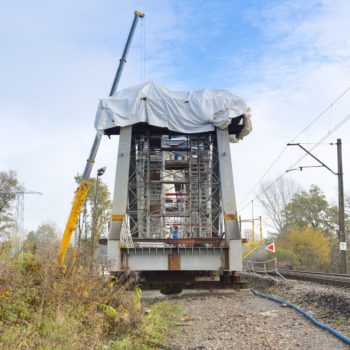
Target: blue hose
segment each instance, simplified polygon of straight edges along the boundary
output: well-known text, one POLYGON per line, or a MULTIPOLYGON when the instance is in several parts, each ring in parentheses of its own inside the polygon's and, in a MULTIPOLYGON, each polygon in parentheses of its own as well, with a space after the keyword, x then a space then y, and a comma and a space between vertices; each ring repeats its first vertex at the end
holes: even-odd
POLYGON ((292 304, 278 299, 271 296, 267 295, 257 292, 254 290, 252 290, 253 294, 260 297, 268 299, 287 306, 295 310, 301 314, 317 326, 328 331, 339 339, 341 340, 348 345, 350 345, 350 338, 349 338, 342 334, 337 331, 331 327, 322 323, 301 309, 295 305, 292 304))

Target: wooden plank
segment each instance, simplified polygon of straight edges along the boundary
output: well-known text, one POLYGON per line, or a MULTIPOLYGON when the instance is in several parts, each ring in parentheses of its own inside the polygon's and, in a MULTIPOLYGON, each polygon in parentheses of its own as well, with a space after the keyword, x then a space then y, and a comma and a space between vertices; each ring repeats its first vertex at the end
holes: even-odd
POLYGON ((179 271, 180 269, 180 257, 178 253, 174 251, 168 255, 168 270, 175 271, 179 271))

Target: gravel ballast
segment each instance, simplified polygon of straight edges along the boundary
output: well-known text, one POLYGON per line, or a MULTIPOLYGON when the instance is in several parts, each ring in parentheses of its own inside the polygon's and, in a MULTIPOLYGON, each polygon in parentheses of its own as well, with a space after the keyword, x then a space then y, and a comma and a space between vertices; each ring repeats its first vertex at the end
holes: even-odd
POLYGON ((308 282, 292 280, 279 280, 278 284, 269 278, 252 275, 246 275, 245 278, 252 287, 262 292, 297 305, 313 316, 347 336, 350 337, 350 291, 349 287, 343 287, 321 284, 313 282, 308 282))
POLYGON ((238 291, 232 291, 228 294, 222 295, 191 295, 171 300, 171 302, 176 303, 183 307, 187 316, 183 317, 178 325, 178 330, 170 337, 168 349, 178 350, 183 349, 249 349, 253 350, 260 349, 316 349, 320 350, 337 349, 349 349, 349 347, 327 332, 316 327, 295 311, 274 302, 254 296, 249 289, 238 291))

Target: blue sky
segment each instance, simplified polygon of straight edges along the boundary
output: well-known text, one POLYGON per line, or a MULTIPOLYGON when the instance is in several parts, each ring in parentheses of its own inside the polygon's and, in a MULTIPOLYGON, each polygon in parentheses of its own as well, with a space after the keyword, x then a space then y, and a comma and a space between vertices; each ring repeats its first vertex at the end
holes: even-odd
MULTIPOLYGON (((27 197, 25 203, 25 227, 32 230, 43 221, 52 220, 63 229, 75 187, 73 176, 82 171, 94 136, 93 125, 98 99, 107 95, 129 30, 135 8, 146 13, 143 26, 138 26, 121 83, 121 88, 140 83, 141 33, 145 32, 145 79, 157 81, 174 89, 226 88, 243 97, 252 108, 253 133, 240 143, 232 147, 237 198, 242 208, 258 191, 248 194, 287 143, 342 92, 350 85, 350 20, 350 1, 169 1, 20 1, 2 2, 0 14, 0 77, 0 128, 3 132, 0 141, 0 168, 4 170, 15 169, 26 188, 43 192, 43 196, 27 197)), ((347 94, 296 141, 315 142, 350 113, 350 94, 347 94)), ((288 175, 305 187, 314 182, 325 190, 330 200, 336 200, 336 179, 322 169, 288 175)), ((112 190, 117 148, 117 138, 103 141, 97 160, 97 167, 107 165, 105 180, 112 190)), ((265 179, 273 179, 285 171, 302 154, 295 149, 288 149, 267 175, 265 179)), ((349 122, 329 138, 333 142, 338 136, 343 138, 345 174, 350 172, 349 122)), ((335 148, 320 145, 314 152, 335 168, 335 148)), ((345 176, 345 188, 349 189, 350 183, 345 176)), ((250 215, 242 210, 241 215, 250 215)), ((306 160, 305 165, 313 164, 306 160)))

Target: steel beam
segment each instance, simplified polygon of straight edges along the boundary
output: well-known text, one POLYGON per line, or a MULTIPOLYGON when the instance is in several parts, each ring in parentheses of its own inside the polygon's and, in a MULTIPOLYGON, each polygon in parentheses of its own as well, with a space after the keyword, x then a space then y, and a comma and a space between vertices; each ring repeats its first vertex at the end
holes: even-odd
POLYGON ((228 129, 222 129, 216 128, 217 137, 217 141, 219 164, 221 187, 222 202, 224 214, 225 232, 225 237, 226 245, 229 249, 229 271, 242 271, 242 246, 237 211, 234 186, 232 165, 228 129))
POLYGON ((107 251, 109 264, 111 264, 111 270, 116 271, 121 271, 121 265, 120 242, 120 236, 123 222, 126 212, 128 197, 128 185, 129 175, 130 155, 132 131, 132 126, 130 126, 121 128, 120 132, 118 153, 114 189, 112 213, 112 218, 109 235, 107 251))

